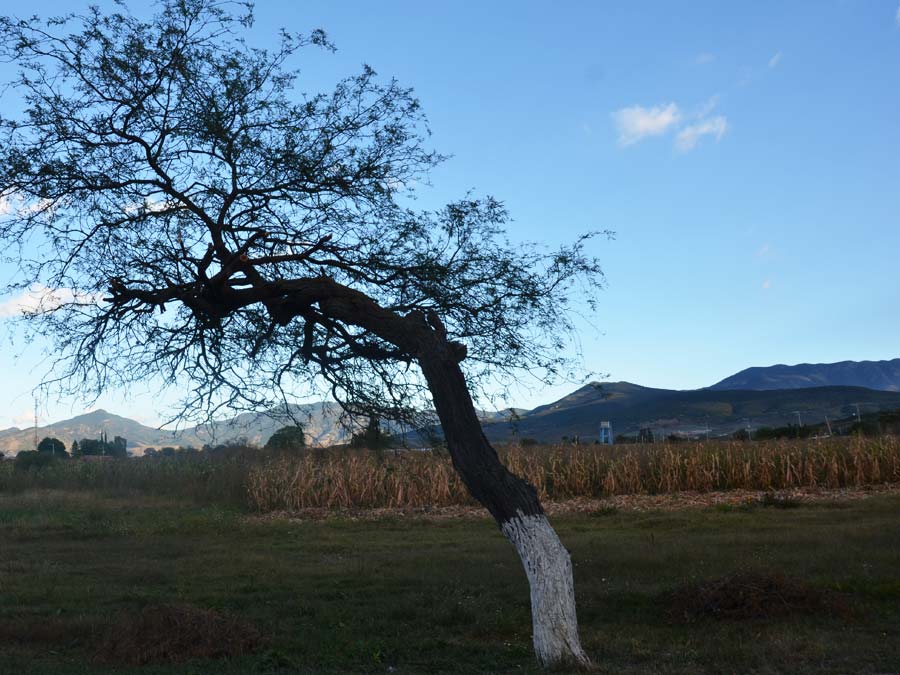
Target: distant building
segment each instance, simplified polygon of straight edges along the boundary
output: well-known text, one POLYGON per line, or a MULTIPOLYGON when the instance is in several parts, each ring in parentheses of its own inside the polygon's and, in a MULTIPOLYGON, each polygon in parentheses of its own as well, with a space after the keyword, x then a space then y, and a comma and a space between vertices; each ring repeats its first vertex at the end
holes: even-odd
POLYGON ((599 431, 599 443, 602 444, 610 445, 614 444, 614 435, 610 421, 601 421, 599 431))

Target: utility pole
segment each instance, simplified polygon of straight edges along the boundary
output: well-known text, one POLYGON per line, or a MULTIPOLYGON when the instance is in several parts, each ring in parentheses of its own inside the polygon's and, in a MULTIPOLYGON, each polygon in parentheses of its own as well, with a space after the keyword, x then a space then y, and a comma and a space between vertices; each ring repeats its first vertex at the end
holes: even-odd
POLYGON ((856 413, 857 423, 861 425, 860 411, 859 404, 860 403, 856 403, 854 404, 856 411, 856 413))
POLYGON ((798 429, 803 426, 802 423, 801 415, 801 411, 792 411, 797 415, 798 423, 798 429))
POLYGON ((833 434, 827 414, 825 416, 825 421, 828 432, 830 438, 833 434))

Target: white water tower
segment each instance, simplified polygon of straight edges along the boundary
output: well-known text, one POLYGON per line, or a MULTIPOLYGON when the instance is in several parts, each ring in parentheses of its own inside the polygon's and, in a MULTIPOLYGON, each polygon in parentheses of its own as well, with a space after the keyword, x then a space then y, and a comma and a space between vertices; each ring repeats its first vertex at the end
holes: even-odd
POLYGON ((611 445, 614 444, 614 437, 610 421, 601 421, 599 431, 599 444, 611 445))

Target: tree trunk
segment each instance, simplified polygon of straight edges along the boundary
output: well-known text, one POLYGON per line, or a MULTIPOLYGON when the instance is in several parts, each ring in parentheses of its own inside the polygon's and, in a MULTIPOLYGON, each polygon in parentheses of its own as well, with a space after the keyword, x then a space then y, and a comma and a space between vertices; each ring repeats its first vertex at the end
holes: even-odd
POLYGON ((580 644, 577 621, 572 567, 569 554, 545 516, 541 514, 514 518, 501 525, 501 531, 516 548, 525 569, 530 588, 533 628, 533 642, 536 655, 541 664, 548 667, 566 663, 587 667, 591 664, 580 644))
POLYGON ((428 384, 454 466, 471 494, 491 512, 504 535, 514 546, 523 564, 530 587, 534 647, 537 658, 544 667, 551 667, 566 664, 587 667, 590 661, 581 646, 578 632, 572 567, 569 554, 545 516, 534 487, 510 472, 502 463, 482 431, 454 345, 446 341, 438 332, 428 344, 420 346, 418 361, 428 384))

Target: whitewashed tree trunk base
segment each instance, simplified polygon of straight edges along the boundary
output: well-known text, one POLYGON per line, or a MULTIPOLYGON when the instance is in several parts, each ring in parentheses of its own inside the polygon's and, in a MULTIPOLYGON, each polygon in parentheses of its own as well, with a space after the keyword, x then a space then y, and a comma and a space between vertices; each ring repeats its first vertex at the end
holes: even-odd
POLYGON ((591 666, 591 662, 581 647, 577 623, 572 566, 569 554, 544 515, 523 515, 517 516, 501 525, 501 531, 516 549, 524 566, 530 587, 533 628, 533 640, 536 656, 544 667, 572 664, 587 668, 591 666))

